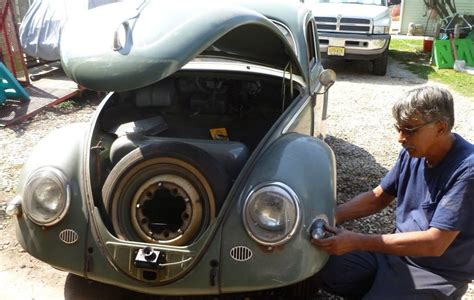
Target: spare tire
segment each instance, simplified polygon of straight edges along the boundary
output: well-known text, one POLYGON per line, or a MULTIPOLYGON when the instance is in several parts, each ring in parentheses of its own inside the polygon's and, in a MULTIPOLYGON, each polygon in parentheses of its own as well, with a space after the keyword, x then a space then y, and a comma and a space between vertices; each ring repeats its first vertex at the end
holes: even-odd
POLYGON ((187 245, 198 237, 216 217, 216 211, 220 206, 226 195, 230 182, 229 178, 216 159, 201 149, 183 142, 164 142, 157 144, 152 144, 133 150, 120 160, 108 176, 104 184, 102 191, 104 206, 109 217, 116 236, 120 239, 172 245, 187 245))

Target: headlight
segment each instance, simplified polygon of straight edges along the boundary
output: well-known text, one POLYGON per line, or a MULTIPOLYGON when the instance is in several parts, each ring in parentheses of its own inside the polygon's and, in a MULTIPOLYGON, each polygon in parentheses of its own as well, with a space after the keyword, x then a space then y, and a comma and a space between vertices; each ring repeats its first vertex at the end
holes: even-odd
POLYGON ((300 219, 300 211, 298 198, 291 188, 282 183, 276 182, 261 185, 252 190, 246 200, 244 206, 243 217, 244 225, 249 235, 258 242, 264 245, 274 246, 287 242, 293 235, 296 229, 300 219))
POLYGON ((67 211, 69 204, 69 186, 65 175, 60 171, 51 167, 46 167, 38 170, 29 177, 25 187, 23 200, 22 203, 22 208, 31 221, 42 226, 49 226, 55 224, 61 220, 67 211))
POLYGON ((388 34, 389 32, 389 26, 374 26, 373 29, 373 33, 376 34, 388 34))

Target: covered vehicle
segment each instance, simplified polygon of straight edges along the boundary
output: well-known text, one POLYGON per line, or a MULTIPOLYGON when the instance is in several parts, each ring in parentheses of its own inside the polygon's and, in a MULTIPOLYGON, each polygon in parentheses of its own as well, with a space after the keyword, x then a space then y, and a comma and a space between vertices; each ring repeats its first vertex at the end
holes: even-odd
POLYGON ((28 55, 50 61, 60 60, 59 43, 62 28, 67 19, 80 14, 89 9, 110 3, 121 1, 119 0, 79 0, 64 2, 66 1, 48 0, 38 0, 34 1, 23 1, 31 4, 21 21, 19 29, 19 34, 20 42, 24 52, 28 55))
POLYGON ((136 7, 129 2, 111 4, 93 9, 79 19, 71 20, 64 27, 61 39, 61 59, 65 72, 80 85, 96 90, 109 91, 90 123, 73 124, 53 132, 38 144, 25 165, 18 187, 18 195, 9 203, 8 212, 16 215, 16 233, 21 246, 32 255, 57 268, 94 280, 146 293, 166 295, 196 295, 244 292, 271 289, 301 282, 318 272, 326 263, 328 255, 311 245, 310 236, 322 238, 322 223, 334 224, 336 179, 334 154, 324 141, 324 124, 327 106, 327 90, 335 78, 334 72, 321 66, 314 21, 311 12, 298 3, 290 1, 237 1, 191 2, 178 0, 169 2, 145 1, 136 7))

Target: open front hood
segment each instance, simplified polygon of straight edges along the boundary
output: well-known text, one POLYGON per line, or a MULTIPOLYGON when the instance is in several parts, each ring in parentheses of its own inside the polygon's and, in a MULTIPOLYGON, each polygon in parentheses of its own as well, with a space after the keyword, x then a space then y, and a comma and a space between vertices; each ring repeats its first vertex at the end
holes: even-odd
POLYGON ((388 9, 386 6, 378 5, 351 4, 344 3, 321 3, 317 4, 313 4, 309 6, 312 10, 313 14, 318 17, 335 17, 339 15, 346 17, 368 18, 377 19, 386 15, 388 16, 388 9))
POLYGON ((130 90, 151 84, 175 72, 195 57, 201 54, 246 61, 283 70, 290 60, 296 68, 296 74, 301 76, 301 68, 291 47, 276 26, 267 18, 257 12, 238 6, 217 2, 173 0, 174 1, 146 1, 140 6, 133 6, 131 2, 123 2, 106 5, 93 9, 78 18, 72 19, 66 23, 61 35, 60 46, 62 65, 67 75, 79 84, 93 90, 112 91, 130 90))

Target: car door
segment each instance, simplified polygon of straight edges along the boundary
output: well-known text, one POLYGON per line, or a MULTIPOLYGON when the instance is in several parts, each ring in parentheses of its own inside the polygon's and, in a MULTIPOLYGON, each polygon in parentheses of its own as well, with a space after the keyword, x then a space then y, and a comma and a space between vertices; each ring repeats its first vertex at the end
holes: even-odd
POLYGON ((327 103, 327 93, 325 93, 324 88, 319 81, 319 75, 323 70, 319 48, 316 27, 314 23, 314 19, 310 18, 306 25, 306 31, 305 31, 307 47, 307 54, 310 83, 310 92, 312 107, 311 135, 319 137, 324 137, 325 131, 324 120, 326 119, 327 103))

